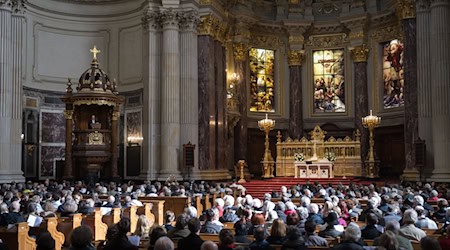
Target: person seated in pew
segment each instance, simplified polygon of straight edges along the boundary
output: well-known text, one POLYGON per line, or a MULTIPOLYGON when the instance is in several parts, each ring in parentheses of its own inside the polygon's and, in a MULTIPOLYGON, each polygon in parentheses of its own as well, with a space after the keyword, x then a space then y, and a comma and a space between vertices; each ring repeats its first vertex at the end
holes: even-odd
POLYGON ((281 250, 307 250, 304 239, 298 227, 294 226, 290 226, 287 228, 287 232, 286 239, 283 241, 281 250))
POLYGON ((415 224, 418 218, 417 212, 413 209, 408 209, 404 212, 403 217, 403 225, 400 230, 400 235, 401 235, 410 240, 414 240, 418 241, 427 235, 426 234, 423 230, 422 230, 416 227, 415 224))
POLYGON ((184 209, 184 212, 191 218, 195 218, 193 217, 197 218, 198 217, 197 215, 198 211, 197 210, 194 206, 190 205, 184 209))
POLYGON ((305 238, 305 245, 308 246, 322 246, 326 247, 329 245, 328 244, 327 240, 322 237, 318 236, 315 231, 316 229, 317 224, 312 220, 308 220, 305 224, 305 229, 306 233, 305 238))
POLYGON ((70 236, 70 240, 71 244, 70 250, 94 250, 96 249, 94 245, 92 243, 93 234, 90 228, 86 226, 79 226, 73 230, 70 236))
POLYGON ((94 204, 95 206, 94 200, 90 198, 88 198, 88 199, 80 201, 79 205, 79 209, 78 211, 84 215, 90 215, 94 214, 95 210, 94 204))
POLYGON ((137 250, 138 248, 139 247, 133 245, 128 239, 127 235, 130 230, 130 219, 126 217, 122 217, 120 221, 116 225, 117 229, 111 229, 116 232, 112 232, 104 248, 104 250, 114 250, 118 249, 123 250, 137 250))
MULTIPOLYGON (((36 242, 36 250, 55 250, 55 241, 49 232, 43 232, 37 237, 36 242)), ((1 246, 0 249, 2 249, 1 246)))
POLYGON ((206 221, 204 225, 201 227, 201 231, 200 232, 202 233, 219 234, 223 227, 215 223, 214 222, 215 219, 218 218, 218 210, 217 213, 213 210, 217 210, 218 209, 210 208, 212 209, 208 209, 205 213, 206 217, 206 221))
POLYGON ((20 205, 19 201, 12 201, 10 207, 10 212, 7 214, 6 219, 6 225, 19 223, 20 222, 25 222, 25 220, 23 216, 21 215, 20 210, 21 205, 20 205))
MULTIPOLYGON (((427 237, 422 238, 420 241, 420 248, 423 250, 441 250, 441 248, 441 247, 437 239, 432 237, 427 236, 427 237)), ((442 250, 446 250, 444 249, 442 249, 442 250)))
POLYGON ((167 235, 167 234, 166 230, 163 227, 159 226, 155 226, 157 227, 153 227, 150 233, 150 238, 148 250, 154 250, 154 247, 156 242, 159 238, 167 235))
POLYGON ((269 244, 276 245, 281 245, 284 240, 285 240, 287 227, 283 220, 279 219, 275 219, 272 224, 270 234, 266 239, 269 244))
POLYGON ((102 207, 106 207, 111 208, 115 207, 115 204, 116 200, 114 196, 110 195, 111 196, 108 196, 107 200, 102 206, 102 207))
POLYGON ((201 225, 200 226, 200 221, 197 217, 193 217, 189 219, 188 224, 188 228, 190 232, 190 233, 186 238, 178 240, 177 249, 180 250, 200 250, 202 245, 204 241, 199 236, 201 225))
POLYGON ((319 236, 326 238, 329 237, 334 238, 342 236, 343 232, 344 231, 342 226, 340 224, 339 226, 338 218, 337 214, 334 212, 330 212, 326 218, 325 219, 325 228, 324 230, 319 232, 319 236))
POLYGON ((75 213, 77 213, 78 209, 78 206, 73 198, 70 198, 69 200, 70 195, 66 200, 61 207, 62 207, 61 212, 61 217, 67 217, 75 213))
POLYGON ((162 236, 164 237, 160 237, 155 243, 154 250, 174 250, 175 248, 174 244, 172 240, 166 236, 162 236))
POLYGON ((319 215, 319 207, 317 204, 313 203, 311 203, 308 208, 309 213, 308 220, 311 220, 315 222, 315 224, 320 224, 318 225, 324 224, 324 221, 321 215, 320 213, 319 215))
POLYGON ((442 237, 439 239, 439 243, 442 249, 450 249, 450 226, 447 225, 446 230, 446 235, 442 237))
POLYGON ((378 237, 380 237, 383 232, 381 232, 378 226, 377 228, 378 218, 375 214, 371 213, 369 213, 366 217, 366 221, 367 225, 361 231, 362 237, 363 239, 372 240, 378 237))
POLYGON ((234 223, 239 220, 239 218, 236 214, 236 211, 234 207, 228 207, 224 208, 223 216, 218 220, 223 223, 230 222, 234 223))
POLYGON ((222 229, 219 234, 219 240, 218 249, 221 250, 230 250, 236 248, 235 243, 234 235, 232 234, 231 230, 227 229, 222 229))
POLYGON ((433 218, 439 222, 441 223, 445 222, 446 217, 446 213, 448 209, 448 205, 449 205, 447 200, 445 199, 440 198, 437 203, 438 209, 433 215, 433 218))
POLYGON ((379 237, 379 241, 377 247, 383 247, 387 250, 404 250, 404 248, 400 248, 399 245, 399 244, 394 233, 390 231, 387 231, 379 237))
POLYGON ((142 215, 139 215, 136 226, 136 229, 133 235, 136 236, 140 237, 141 240, 148 240, 151 227, 152 226, 150 221, 149 220, 145 215, 141 214, 142 215))
MULTIPOLYGON (((385 232, 388 231, 392 232, 395 236, 400 248, 404 249, 405 250, 413 250, 413 248, 411 242, 406 238, 400 235, 399 236, 400 225, 398 221, 392 220, 388 222, 387 221, 385 228, 385 232)), ((378 246, 379 244, 380 238, 375 238, 373 244, 374 246, 378 246)))
POLYGON ((268 241, 266 241, 265 232, 264 228, 260 227, 259 227, 254 230, 254 236, 255 240, 249 245, 250 250, 269 250, 273 249, 268 241))
POLYGON ((175 215, 171 210, 167 210, 165 213, 165 222, 164 227, 167 232, 168 232, 174 229, 173 223, 175 219, 175 215))
POLYGON ((190 233, 189 229, 188 228, 188 222, 190 218, 187 214, 183 213, 177 217, 175 228, 170 231, 168 231, 168 237, 172 239, 177 238, 186 238, 190 233))
POLYGON ((218 250, 218 248, 217 244, 212 241, 206 241, 202 244, 201 249, 202 250, 218 250))
POLYGON ((251 241, 248 237, 248 229, 245 223, 241 220, 234 224, 235 238, 235 242, 237 243, 241 243, 250 244, 251 242, 251 241))
POLYGON ((421 206, 416 206, 415 209, 418 215, 418 219, 415 224, 415 226, 421 229, 432 229, 437 230, 438 228, 436 222, 435 222, 426 216, 427 214, 426 210, 421 206))
POLYGON ((359 227, 356 223, 352 222, 353 223, 349 223, 349 224, 345 230, 344 239, 344 240, 333 248, 335 250, 364 250, 364 245, 361 239, 361 231, 359 227))

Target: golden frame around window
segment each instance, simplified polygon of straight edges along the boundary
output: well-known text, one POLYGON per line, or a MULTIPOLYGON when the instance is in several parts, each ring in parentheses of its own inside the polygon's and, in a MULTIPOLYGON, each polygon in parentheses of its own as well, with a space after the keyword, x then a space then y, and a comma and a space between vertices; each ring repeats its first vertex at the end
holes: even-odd
POLYGON ((372 90, 372 104, 370 105, 375 113, 383 115, 385 117, 391 117, 395 119, 398 118, 399 122, 404 118, 399 116, 404 113, 404 106, 388 108, 386 110, 384 107, 383 64, 383 50, 384 44, 396 39, 404 41, 403 33, 401 28, 398 24, 393 26, 388 26, 379 28, 371 31, 369 36, 372 66, 371 74, 372 74, 371 88, 372 90))
MULTIPOLYGON (((309 41, 305 45, 306 56, 305 65, 305 74, 306 72, 304 87, 305 85, 303 97, 305 105, 304 112, 306 120, 319 118, 323 120, 331 119, 334 123, 339 122, 345 122, 350 120, 353 113, 353 94, 354 96, 352 67, 349 52, 349 43, 346 34, 342 33, 336 33, 338 34, 322 35, 313 35, 309 37, 309 41), (314 112, 315 108, 314 95, 314 60, 313 55, 314 51, 318 51, 320 50, 343 50, 344 68, 344 80, 345 84, 344 88, 345 98, 345 112, 314 112)), ((315 122, 311 121, 311 125, 315 122)))

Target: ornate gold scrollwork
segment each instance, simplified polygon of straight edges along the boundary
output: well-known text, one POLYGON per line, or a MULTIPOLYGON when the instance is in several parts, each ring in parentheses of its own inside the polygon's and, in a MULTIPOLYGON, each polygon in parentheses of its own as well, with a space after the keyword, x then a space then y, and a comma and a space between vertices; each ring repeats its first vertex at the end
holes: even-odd
POLYGON ((240 42, 241 43, 237 43, 233 44, 233 52, 235 60, 239 62, 245 61, 247 57, 247 52, 248 54, 249 47, 247 44, 240 42))
POLYGON ((64 116, 66 120, 70 120, 73 119, 73 115, 74 111, 72 110, 64 110, 64 116))
POLYGON ((118 111, 114 111, 112 114, 112 120, 118 120, 120 117, 120 112, 118 111))
POLYGON ((104 141, 103 134, 98 132, 99 131, 95 131, 90 133, 89 132, 88 139, 88 144, 93 145, 103 145, 104 143, 104 141))
POLYGON ((351 56, 353 61, 356 62, 367 62, 369 53, 369 49, 366 45, 362 44, 364 45, 357 46, 352 49, 351 50, 351 56))
POLYGON ((397 0, 397 8, 396 10, 398 18, 403 20, 404 19, 411 19, 416 18, 416 1, 414 0, 397 0))
POLYGON ((288 62, 289 66, 301 66, 304 56, 304 51, 300 50, 290 50, 288 53, 288 62))

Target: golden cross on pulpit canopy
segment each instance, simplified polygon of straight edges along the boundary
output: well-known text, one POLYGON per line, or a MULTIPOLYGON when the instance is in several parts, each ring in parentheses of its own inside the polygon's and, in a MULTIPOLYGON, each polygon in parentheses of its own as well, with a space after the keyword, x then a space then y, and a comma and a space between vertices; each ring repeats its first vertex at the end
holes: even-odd
POLYGON ((98 55, 101 51, 96 48, 96 47, 95 45, 93 49, 90 49, 90 51, 93 55, 93 59, 96 60, 97 58, 97 53, 98 55))

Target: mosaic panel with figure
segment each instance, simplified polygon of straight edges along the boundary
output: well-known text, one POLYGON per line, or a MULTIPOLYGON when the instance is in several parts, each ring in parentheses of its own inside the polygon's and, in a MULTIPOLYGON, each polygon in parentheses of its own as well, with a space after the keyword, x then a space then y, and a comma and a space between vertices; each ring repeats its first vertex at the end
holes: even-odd
POLYGON ((321 50, 313 51, 313 66, 314 88, 314 113, 335 112, 346 112, 345 85, 345 73, 344 58, 345 56, 344 49, 331 49, 329 50, 321 50))
POLYGON ((275 99, 274 94, 275 90, 274 75, 274 61, 275 51, 273 50, 251 48, 249 52, 250 72, 250 111, 257 112, 275 112, 275 99))
POLYGON ((399 40, 396 39, 384 44, 383 45, 383 100, 384 108, 387 109, 398 107, 404 106, 404 96, 403 92, 404 88, 403 51, 403 43, 399 40))

